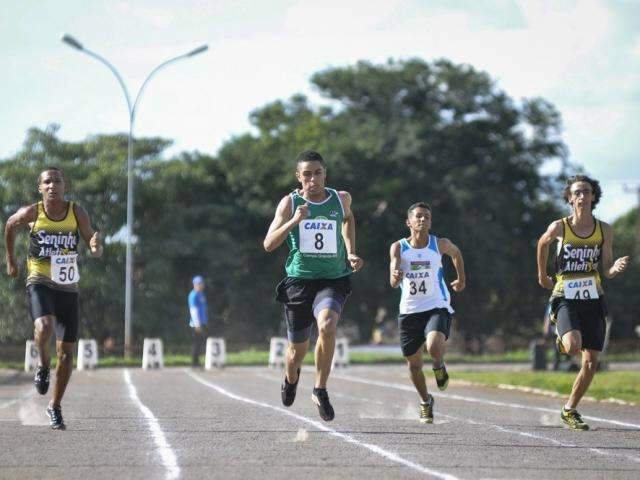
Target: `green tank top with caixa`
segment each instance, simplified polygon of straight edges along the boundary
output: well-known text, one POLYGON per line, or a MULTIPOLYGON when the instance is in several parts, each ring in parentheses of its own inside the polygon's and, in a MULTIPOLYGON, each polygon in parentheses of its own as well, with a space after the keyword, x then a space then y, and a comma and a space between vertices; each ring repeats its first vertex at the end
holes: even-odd
POLYGON ((309 207, 309 215, 288 233, 287 242, 290 251, 286 263, 285 270, 289 277, 308 279, 334 279, 346 276, 352 273, 347 264, 347 256, 343 238, 341 232, 344 215, 344 209, 337 191, 333 189, 325 188, 327 197, 323 202, 315 203, 305 199, 296 190, 290 194, 293 215, 297 207, 306 203, 309 207))

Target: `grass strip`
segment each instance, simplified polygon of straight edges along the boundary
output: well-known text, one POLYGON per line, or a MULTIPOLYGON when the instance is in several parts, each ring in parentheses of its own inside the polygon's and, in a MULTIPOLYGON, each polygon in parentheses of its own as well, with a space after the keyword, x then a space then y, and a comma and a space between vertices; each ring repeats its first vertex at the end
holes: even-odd
MULTIPOLYGON (((503 384, 536 388, 547 390, 567 395, 569 394, 576 376, 576 372, 547 372, 520 371, 516 372, 458 372, 452 373, 452 378, 474 382, 494 387, 503 384)), ((640 404, 640 371, 606 371, 597 373, 586 395, 601 400, 612 398, 640 404)))

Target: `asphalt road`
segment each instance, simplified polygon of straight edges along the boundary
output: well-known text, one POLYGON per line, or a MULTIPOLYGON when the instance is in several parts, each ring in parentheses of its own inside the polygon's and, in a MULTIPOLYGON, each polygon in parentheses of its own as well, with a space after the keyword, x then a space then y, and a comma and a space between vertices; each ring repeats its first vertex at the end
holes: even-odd
POLYGON ((583 433, 562 428, 558 415, 562 400, 518 392, 451 384, 446 393, 437 392, 431 377, 428 385, 436 397, 434 425, 423 425, 418 422, 418 402, 403 365, 391 366, 352 367, 333 372, 328 389, 337 414, 334 422, 323 423, 310 399, 314 371, 304 369, 296 400, 291 408, 281 407, 279 392, 282 372, 263 368, 228 368, 214 372, 177 368, 158 371, 111 369, 74 373, 63 407, 67 431, 50 431, 43 411, 48 399, 36 394, 26 374, 0 374, 0 479, 44 478, 76 479, 173 479, 243 479, 348 478, 385 479, 433 478, 452 479, 640 479, 640 408, 585 401, 580 410, 593 429, 583 433))

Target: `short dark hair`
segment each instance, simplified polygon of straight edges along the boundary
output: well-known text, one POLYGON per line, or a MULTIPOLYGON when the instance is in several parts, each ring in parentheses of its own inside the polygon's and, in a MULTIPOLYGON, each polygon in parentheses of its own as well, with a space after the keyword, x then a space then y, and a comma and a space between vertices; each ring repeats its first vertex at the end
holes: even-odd
POLYGON ((409 218, 413 210, 417 208, 421 208, 426 209, 430 212, 433 210, 431 208, 427 203, 423 202, 418 202, 413 204, 408 208, 407 213, 407 218, 409 218))
POLYGON ((323 167, 326 167, 325 161, 321 155, 317 152, 313 150, 305 150, 298 155, 296 159, 296 165, 304 162, 308 162, 315 161, 321 163, 323 167))
POLYGON ((578 182, 585 182, 590 184, 594 195, 594 199, 591 206, 591 210, 595 209, 596 206, 599 202, 602 195, 602 190, 598 181, 585 175, 574 175, 566 180, 564 191, 564 198, 566 203, 570 203, 571 191, 571 185, 578 182))
POLYGON ((64 178, 64 174, 60 168, 54 166, 48 167, 47 167, 43 169, 40 173, 38 177, 38 184, 39 186, 42 180, 42 174, 48 171, 55 171, 59 172, 62 177, 64 178))

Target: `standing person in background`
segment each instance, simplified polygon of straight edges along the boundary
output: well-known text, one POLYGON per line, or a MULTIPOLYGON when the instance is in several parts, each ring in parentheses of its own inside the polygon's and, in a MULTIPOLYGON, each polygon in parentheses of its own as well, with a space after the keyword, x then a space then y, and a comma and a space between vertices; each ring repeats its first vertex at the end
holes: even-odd
POLYGON ((78 336, 79 310, 79 296, 78 283, 80 276, 78 261, 78 249, 80 236, 89 247, 92 257, 101 257, 103 250, 99 233, 93 230, 88 213, 77 203, 65 200, 66 185, 63 173, 59 168, 49 167, 42 171, 38 178, 38 190, 42 197, 41 201, 21 208, 8 219, 5 230, 7 272, 9 276, 18 277, 19 269, 15 257, 15 238, 19 227, 30 228, 27 261, 27 291, 30 312, 34 325, 34 338, 39 352, 39 364, 36 369, 34 382, 37 392, 43 396, 48 392, 50 380, 50 337, 55 333, 57 360, 56 375, 52 398, 45 410, 52 429, 62 430, 66 428, 61 411, 61 402, 73 370, 73 354, 78 336))
POLYGON ((610 279, 625 271, 629 262, 629 256, 613 259, 613 230, 611 226, 595 218, 593 212, 600 199, 602 192, 599 182, 585 175, 576 175, 566 180, 563 199, 571 206, 571 215, 554 221, 539 239, 537 249, 538 282, 543 287, 551 290, 551 319, 557 326, 557 346, 560 353, 575 356, 581 353, 582 365, 573 385, 571 393, 560 413, 561 420, 570 428, 578 430, 588 430, 589 426, 583 420, 577 410, 577 406, 589 387, 596 373, 599 353, 604 349, 607 310, 598 266, 602 259, 602 272, 606 278, 610 279), (557 240, 555 284, 547 272, 547 264, 550 244, 557 240))
POLYGON ((192 347, 192 367, 200 367, 199 356, 207 334, 208 314, 207 309, 208 307, 206 297, 204 293, 205 285, 203 276, 198 275, 193 278, 193 288, 188 296, 188 303, 190 315, 190 320, 189 325, 192 329, 192 336, 193 340, 192 347))

